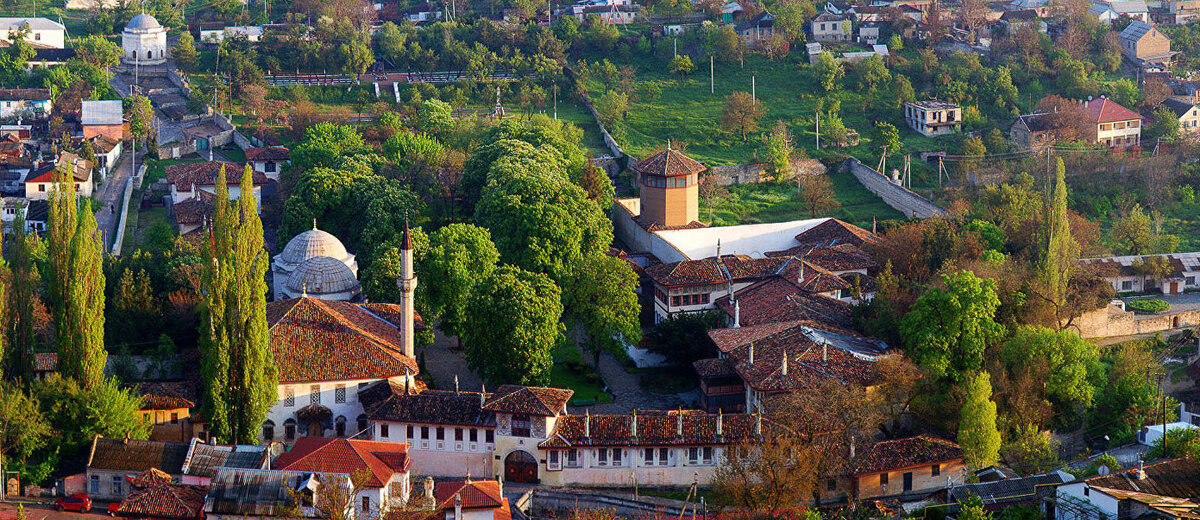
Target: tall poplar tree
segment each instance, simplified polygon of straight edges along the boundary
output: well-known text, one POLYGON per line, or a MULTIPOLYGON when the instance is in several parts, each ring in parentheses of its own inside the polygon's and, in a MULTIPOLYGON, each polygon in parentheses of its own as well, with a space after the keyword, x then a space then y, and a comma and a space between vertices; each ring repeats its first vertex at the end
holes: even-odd
POLYGON ((1047 298, 1053 301, 1056 306, 1060 308, 1066 303, 1071 266, 1079 259, 1080 247, 1071 234, 1067 212, 1067 189, 1065 181, 1065 167, 1062 158, 1058 158, 1056 165, 1056 178, 1053 190, 1047 193, 1045 233, 1046 238, 1045 255, 1042 267, 1047 293, 1047 298))
POLYGON ((267 265, 267 254, 263 245, 263 233, 252 185, 252 171, 248 166, 241 179, 241 197, 235 208, 230 204, 225 169, 219 172, 216 184, 216 202, 209 246, 210 257, 203 274, 204 295, 200 345, 203 353, 202 374, 205 384, 203 411, 208 414, 211 435, 224 442, 257 443, 259 430, 271 405, 275 402, 277 378, 269 346, 265 312, 266 298, 265 272, 267 265))
POLYGON ((13 224, 13 241, 10 268, 11 273, 6 316, 8 353, 5 358, 4 375, 11 380, 20 377, 29 378, 34 368, 34 341, 35 309, 34 305, 38 280, 38 273, 32 257, 31 241, 36 239, 26 234, 24 216, 18 212, 13 224))
POLYGON ((993 465, 998 461, 1001 436, 996 426, 997 412, 996 404, 991 400, 993 391, 988 372, 980 370, 967 376, 965 384, 966 397, 962 408, 958 432, 958 442, 961 446, 968 465, 974 469, 980 469, 993 465))
POLYGON ((103 371, 107 357, 104 345, 104 295, 105 279, 102 268, 103 247, 93 213, 87 208, 80 217, 73 176, 61 168, 55 175, 55 184, 51 191, 49 218, 49 274, 47 289, 53 314, 59 358, 56 369, 62 376, 76 378, 82 387, 91 389, 103 382, 103 371))

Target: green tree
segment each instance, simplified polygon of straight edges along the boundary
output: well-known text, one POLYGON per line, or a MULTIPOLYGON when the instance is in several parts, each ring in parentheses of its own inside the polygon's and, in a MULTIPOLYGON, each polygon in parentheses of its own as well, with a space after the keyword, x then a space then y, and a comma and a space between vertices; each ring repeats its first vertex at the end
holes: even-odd
POLYGON ((118 45, 101 35, 91 35, 79 39, 74 44, 75 56, 82 61, 100 69, 109 69, 118 66, 123 52, 118 45))
POLYGON ((792 137, 786 124, 781 120, 776 123, 771 132, 764 138, 765 144, 765 170, 768 176, 778 182, 786 181, 792 177, 791 159, 795 152, 792 142, 792 137))
POLYGON ((882 59, 876 55, 872 55, 857 64, 854 67, 860 90, 869 93, 873 92, 878 84, 890 82, 892 76, 882 59))
POLYGON ((988 372, 976 371, 967 375, 965 383, 965 399, 961 412, 958 433, 958 442, 962 449, 967 463, 971 468, 980 469, 993 465, 998 461, 999 450, 1001 446, 1001 436, 996 427, 996 405, 992 400, 992 388, 988 372))
POLYGON ((738 62, 742 59, 745 52, 745 43, 741 36, 735 31, 732 25, 725 25, 709 33, 709 44, 714 50, 716 58, 722 62, 728 64, 733 64, 738 62))
POLYGON ((155 113, 152 105, 149 99, 145 96, 139 94, 135 94, 126 99, 128 105, 126 112, 130 122, 130 130, 133 135, 140 139, 145 139, 154 131, 154 125, 155 113))
POLYGON ((1041 269, 1047 293, 1046 297, 1060 310, 1067 302, 1069 281, 1072 269, 1078 260, 1080 252, 1080 247, 1071 234, 1068 215, 1067 200, 1068 195, 1065 179, 1065 168, 1062 158, 1058 157, 1056 163, 1056 179, 1053 192, 1048 194, 1046 212, 1045 235, 1047 239, 1044 258, 1041 269))
MULTIPOLYGON (((235 208, 229 205, 224 168, 217 178, 217 205, 213 221, 213 243, 203 277, 205 300, 202 306, 201 344, 206 366, 204 372, 207 390, 204 409, 208 411, 210 435, 225 442, 257 443, 261 426, 271 405, 276 401, 277 376, 268 342, 265 275, 268 258, 263 242, 262 224, 258 214, 257 199, 253 196, 240 197, 235 208)), ((248 164, 241 176, 240 189, 243 194, 253 194, 252 169, 248 164)))
POLYGON ((1123 254, 1134 255, 1140 255, 1160 253, 1173 253, 1178 246, 1180 237, 1161 232, 1161 216, 1156 213, 1152 214, 1147 214, 1140 204, 1135 203, 1126 214, 1114 222, 1110 235, 1114 250, 1123 254))
POLYGON ((154 295, 149 274, 143 269, 137 270, 136 277, 133 269, 125 268, 122 272, 117 286, 113 293, 112 304, 109 308, 109 313, 106 318, 108 345, 131 344, 142 344, 156 337, 161 326, 159 322, 163 313, 154 295))
POLYGON ((1153 111, 1153 121, 1145 128, 1146 139, 1162 138, 1167 139, 1175 139, 1179 137, 1179 121, 1174 112, 1164 105, 1161 105, 1153 111))
POLYGON ((1031 366, 1042 367, 1047 371, 1043 382, 1045 395, 1058 409, 1078 407, 1088 408, 1093 404, 1094 382, 1101 372, 1098 346, 1070 331, 1058 331, 1036 326, 1021 326, 1000 346, 1000 358, 1009 366, 1031 366))
POLYGON ((900 34, 893 34, 888 40, 887 44, 890 52, 899 52, 903 50, 903 41, 900 34))
POLYGON ((92 388, 101 383, 107 355, 104 346, 104 294, 105 282, 102 257, 104 247, 97 229, 94 214, 87 207, 79 217, 74 183, 66 180, 69 174, 59 171, 56 175, 57 181, 53 189, 49 222, 51 242, 50 270, 53 274, 52 295, 53 314, 59 353, 57 371, 65 376, 77 379, 84 388, 92 388))
POLYGON ((453 107, 446 103, 436 99, 430 99, 422 102, 417 114, 417 127, 427 133, 440 137, 445 136, 454 128, 453 111, 453 107))
POLYGON ((915 100, 915 92, 909 79, 905 76, 901 74, 895 74, 893 84, 892 94, 893 98, 892 108, 900 108, 906 103, 915 100))
POLYGON ((584 347, 593 353, 593 365, 598 366, 601 352, 622 353, 627 345, 636 344, 641 340, 641 327, 639 321, 639 306, 635 291, 639 282, 636 274, 625 260, 602 254, 590 254, 574 270, 565 285, 564 298, 564 310, 569 318, 581 324, 587 337, 584 347))
POLYGON ((809 21, 813 17, 817 14, 815 6, 807 0, 799 0, 776 4, 774 15, 774 30, 781 33, 792 42, 804 41, 809 21))
POLYGON ((144 420, 140 411, 144 399, 131 390, 123 389, 116 378, 108 377, 92 388, 84 388, 74 380, 56 375, 38 384, 34 388, 42 415, 48 419, 56 434, 55 443, 64 457, 76 457, 84 450, 96 435, 112 438, 121 438, 127 435, 133 439, 148 439, 152 425, 144 420))
POLYGON ((484 283, 478 283, 469 304, 462 335, 466 345, 467 365, 491 382, 534 385, 546 384, 553 361, 552 350, 561 339, 564 332, 560 319, 562 312, 561 291, 548 276, 505 265, 496 268, 484 283))
POLYGON ((189 31, 182 31, 171 55, 180 69, 186 72, 194 72, 199 59, 199 54, 195 46, 195 40, 189 31))
POLYGON ((724 320, 719 313, 712 311, 708 312, 672 314, 668 319, 655 324, 647 336, 650 350, 681 366, 690 367, 694 361, 715 357, 718 353, 706 334, 708 330, 724 326, 724 320))
POLYGON ((885 121, 876 121, 876 125, 877 136, 876 141, 882 146, 886 146, 886 154, 893 155, 902 153, 903 142, 900 139, 898 129, 893 125, 885 121))
POLYGON ((608 130, 615 132, 624 124, 626 114, 629 108, 629 101, 628 97, 625 93, 615 90, 610 90, 601 95, 595 104, 595 106, 602 122, 608 130))
POLYGON ((816 77, 824 92, 828 93, 837 90, 841 87, 841 82, 844 77, 845 73, 841 64, 837 62, 829 51, 823 51, 818 57, 818 61, 813 67, 816 77))
POLYGON ((722 127, 727 131, 739 131, 743 142, 747 141, 747 132, 755 132, 758 128, 758 121, 763 115, 765 111, 761 104, 755 100, 751 94, 743 91, 738 91, 726 96, 720 119, 722 127))
POLYGON ((1049 432, 1040 430, 1036 425, 1028 424, 1019 427, 1016 434, 1002 447, 1001 452, 1006 464, 1022 475, 1029 475, 1040 474, 1056 470, 1062 466, 1058 456, 1059 443, 1049 432))
POLYGON ((959 520, 993 520, 993 516, 992 512, 986 509, 981 499, 975 495, 971 495, 959 505, 959 511, 956 517, 959 520))
POLYGON ((380 57, 395 61, 406 52, 405 44, 407 40, 408 34, 400 29, 394 22, 385 22, 375 34, 375 45, 380 57))
POLYGON ((341 71, 349 75, 359 75, 365 73, 368 68, 375 62, 374 54, 369 46, 361 40, 355 39, 353 41, 339 45, 337 52, 339 63, 341 63, 341 71))
POLYGON ((28 383, 34 369, 35 324, 37 320, 35 303, 38 298, 37 294, 40 278, 33 256, 33 250, 37 244, 37 236, 26 235, 26 225, 23 212, 18 211, 12 225, 12 242, 9 261, 10 279, 8 284, 6 314, 7 329, 0 333, 6 333, 7 340, 3 343, 7 348, 3 357, 2 374, 6 379, 14 381, 21 377, 28 383))
POLYGON ((695 70, 695 66, 688 55, 676 55, 671 61, 669 69, 672 73, 680 76, 680 82, 682 84, 686 76, 690 74, 695 70))
POLYGON ((978 137, 968 137, 962 140, 958 150, 958 154, 964 156, 960 161, 964 168, 969 171, 973 171, 979 167, 987 153, 986 147, 984 145, 982 140, 978 137))
POLYGON ((468 224, 449 224, 430 235, 428 252, 417 268, 418 275, 422 283, 418 285, 418 299, 422 301, 422 309, 434 317, 440 317, 439 328, 448 335, 461 336, 467 319, 468 307, 477 285, 488 279, 497 266, 500 256, 487 229, 468 224))
POLYGON ((931 287, 916 302, 909 313, 901 320, 900 333, 909 354, 923 369, 927 375, 936 381, 947 379, 957 382, 961 381, 964 375, 982 368, 984 351, 991 344, 1003 337, 1005 328, 993 320, 1000 302, 996 294, 994 280, 977 278, 970 270, 941 276, 944 287, 931 287))
POLYGON ((11 470, 9 457, 16 459, 23 459, 45 444, 50 437, 52 432, 49 423, 38 408, 38 402, 29 395, 15 382, 0 379, 0 469, 7 471, 11 470))
POLYGON ((363 147, 365 144, 360 134, 352 126, 323 122, 308 128, 301 143, 293 149, 290 155, 293 166, 302 169, 307 169, 319 166, 334 167, 340 164, 340 159, 350 150, 363 147))

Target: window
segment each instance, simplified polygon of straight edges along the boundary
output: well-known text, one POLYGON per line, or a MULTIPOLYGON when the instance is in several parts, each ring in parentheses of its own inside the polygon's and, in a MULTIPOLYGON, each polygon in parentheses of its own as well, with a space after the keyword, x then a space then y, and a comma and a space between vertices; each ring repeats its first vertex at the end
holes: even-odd
POLYGON ((445 435, 444 434, 444 428, 440 426, 436 428, 436 440, 444 440, 445 435))
POLYGON ((622 463, 623 454, 623 450, 619 449, 613 449, 612 454, 612 458, 611 456, 613 466, 620 466, 622 463))
POLYGON ((485 430, 485 443, 491 444, 494 443, 494 431, 492 430, 485 430))
POLYGON ((561 468, 560 461, 560 454, 558 450, 553 450, 548 453, 547 466, 548 469, 556 470, 561 468))
POLYGON ((827 479, 826 485, 826 489, 828 492, 832 492, 836 490, 836 479, 827 479))
POLYGON ((567 451, 566 460, 566 465, 569 467, 580 467, 581 463, 580 459, 578 455, 578 450, 572 449, 567 451))
POLYGON ((702 450, 702 460, 704 464, 713 464, 713 447, 704 447, 702 450))
POLYGON ((295 396, 294 389, 289 387, 284 389, 284 406, 291 407, 295 405, 295 396))
POLYGON ((673 296, 672 299, 672 306, 680 306, 681 304, 681 297, 679 296, 673 296))
POLYGON ((464 437, 464 433, 463 428, 455 428, 455 441, 463 441, 464 437))
POLYGON ((40 32, 36 32, 34 33, 35 39, 34 37, 35 41, 40 41, 41 39, 41 34, 40 32))
POLYGON ((1090 496, 1090 488, 1086 487, 1084 487, 1083 492, 1084 496, 1090 496))
POLYGON ((669 448, 659 448, 659 464, 664 466, 668 465, 669 453, 669 448))
POLYGON ((39 192, 45 192, 46 190, 46 185, 44 184, 39 184, 38 186, 39 192))
POLYGON ((265 441, 272 441, 274 438, 274 430, 275 424, 269 420, 264 423, 262 429, 262 436, 265 441))
POLYGON ((512 415, 512 435, 519 437, 531 437, 531 424, 529 416, 525 415, 512 415))
POLYGON ((608 463, 608 449, 598 449, 597 452, 597 466, 606 466, 608 463))
POLYGON ((660 302, 667 303, 667 297, 664 291, 657 287, 655 289, 655 296, 660 302))
POLYGON ((913 486, 913 476, 912 472, 907 472, 903 474, 903 491, 907 492, 912 490, 913 486))
POLYGON ((346 418, 343 416, 338 416, 335 420, 335 431, 337 437, 344 437, 346 434, 346 418))
POLYGON ((886 486, 889 482, 889 475, 886 473, 881 473, 880 476, 880 485, 882 486, 886 486))
POLYGON ((178 424, 179 418, 179 414, 176 412, 172 412, 170 415, 171 418, 170 421, 173 424, 178 424))
POLYGON ((421 439, 425 440, 429 439, 429 427, 427 426, 422 426, 421 429, 421 439))
POLYGON ((1134 120, 1128 122, 1128 127, 1131 128, 1138 128, 1140 125, 1140 121, 1136 120, 1134 120))
POLYGON ((699 449, 696 447, 689 447, 688 450, 688 464, 693 465, 697 464, 699 460, 699 449))
POLYGON ((317 405, 321 404, 320 389, 320 385, 310 385, 310 404, 317 405))
POLYGON ((940 474, 940 465, 936 464, 933 464, 931 468, 931 476, 939 476, 940 474))
POLYGON ((407 425, 406 432, 406 439, 411 439, 415 438, 414 433, 414 426, 412 425, 407 425))
POLYGON ((120 476, 112 476, 112 494, 118 496, 122 495, 122 482, 123 478, 120 476))
POLYGON ((296 424, 293 419, 289 419, 284 422, 285 432, 285 441, 291 441, 295 440, 296 436, 296 424))
POLYGON ((1196 277, 1194 276, 1189 276, 1185 278, 1185 284, 1188 285, 1195 285, 1196 283, 1196 277))
POLYGON ((644 451, 644 464, 651 467, 654 463, 654 448, 646 448, 644 451))
POLYGON ((364 496, 363 498, 362 496, 362 511, 367 513, 370 509, 370 499, 368 496, 364 496))
POLYGON ((338 384, 335 388, 335 403, 346 403, 346 389, 344 384, 338 384))
POLYGON ((477 430, 473 428, 469 430, 469 441, 473 443, 478 441, 478 432, 477 430))
POLYGON ((388 438, 389 436, 389 425, 387 424, 380 424, 380 434, 381 438, 388 438))
POLYGON ((92 475, 90 482, 90 493, 95 494, 100 494, 99 485, 99 481, 100 479, 98 475, 92 475))
POLYGON ((1132 281, 1123 281, 1121 284, 1121 290, 1124 291, 1128 291, 1132 290, 1132 281))

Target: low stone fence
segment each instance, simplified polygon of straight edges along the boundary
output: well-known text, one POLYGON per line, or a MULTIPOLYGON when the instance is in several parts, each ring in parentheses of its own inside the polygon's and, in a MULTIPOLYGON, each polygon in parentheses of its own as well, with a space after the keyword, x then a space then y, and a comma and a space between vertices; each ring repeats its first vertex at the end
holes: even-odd
MULTIPOLYGON (((762 182, 768 180, 765 176, 765 164, 744 164, 728 166, 709 166, 709 173, 714 176, 718 185, 732 185, 762 182)), ((822 174, 826 172, 825 166, 815 159, 793 159, 791 163, 793 175, 799 177, 822 174)))
POLYGON ((563 67, 564 73, 576 87, 576 91, 580 92, 580 100, 587 109, 594 119, 600 131, 605 144, 612 154, 614 158, 619 159, 626 156, 624 151, 606 129, 596 109, 586 93, 586 89, 574 71, 569 67, 563 67))
POLYGON ((944 209, 912 191, 893 182, 882 174, 870 168, 854 158, 849 158, 843 163, 843 167, 848 169, 864 187, 879 197, 888 205, 910 218, 926 218, 943 214, 944 209))
POLYGON ((613 510, 617 516, 627 518, 659 518, 680 516, 685 510, 691 511, 692 503, 655 497, 638 496, 625 492, 615 492, 609 493, 599 490, 553 489, 539 487, 532 491, 530 515, 534 517, 553 516, 561 517, 575 510, 602 509, 613 510))
POLYGON ((1095 338, 1140 335, 1194 327, 1200 324, 1200 310, 1191 310, 1169 311, 1154 315, 1137 315, 1133 312, 1124 310, 1110 303, 1107 307, 1087 312, 1074 320, 1069 327, 1085 338, 1095 338))

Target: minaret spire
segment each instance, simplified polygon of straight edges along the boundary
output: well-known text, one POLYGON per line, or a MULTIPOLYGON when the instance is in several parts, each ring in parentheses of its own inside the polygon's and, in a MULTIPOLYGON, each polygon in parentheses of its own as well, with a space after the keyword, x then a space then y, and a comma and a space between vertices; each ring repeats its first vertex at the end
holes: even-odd
POLYGON ((415 312, 414 305, 417 280, 413 266, 413 254, 408 220, 406 218, 400 247, 401 257, 401 274, 396 286, 400 289, 401 322, 399 326, 401 332, 403 353, 406 356, 415 358, 414 334, 415 326, 415 312))

